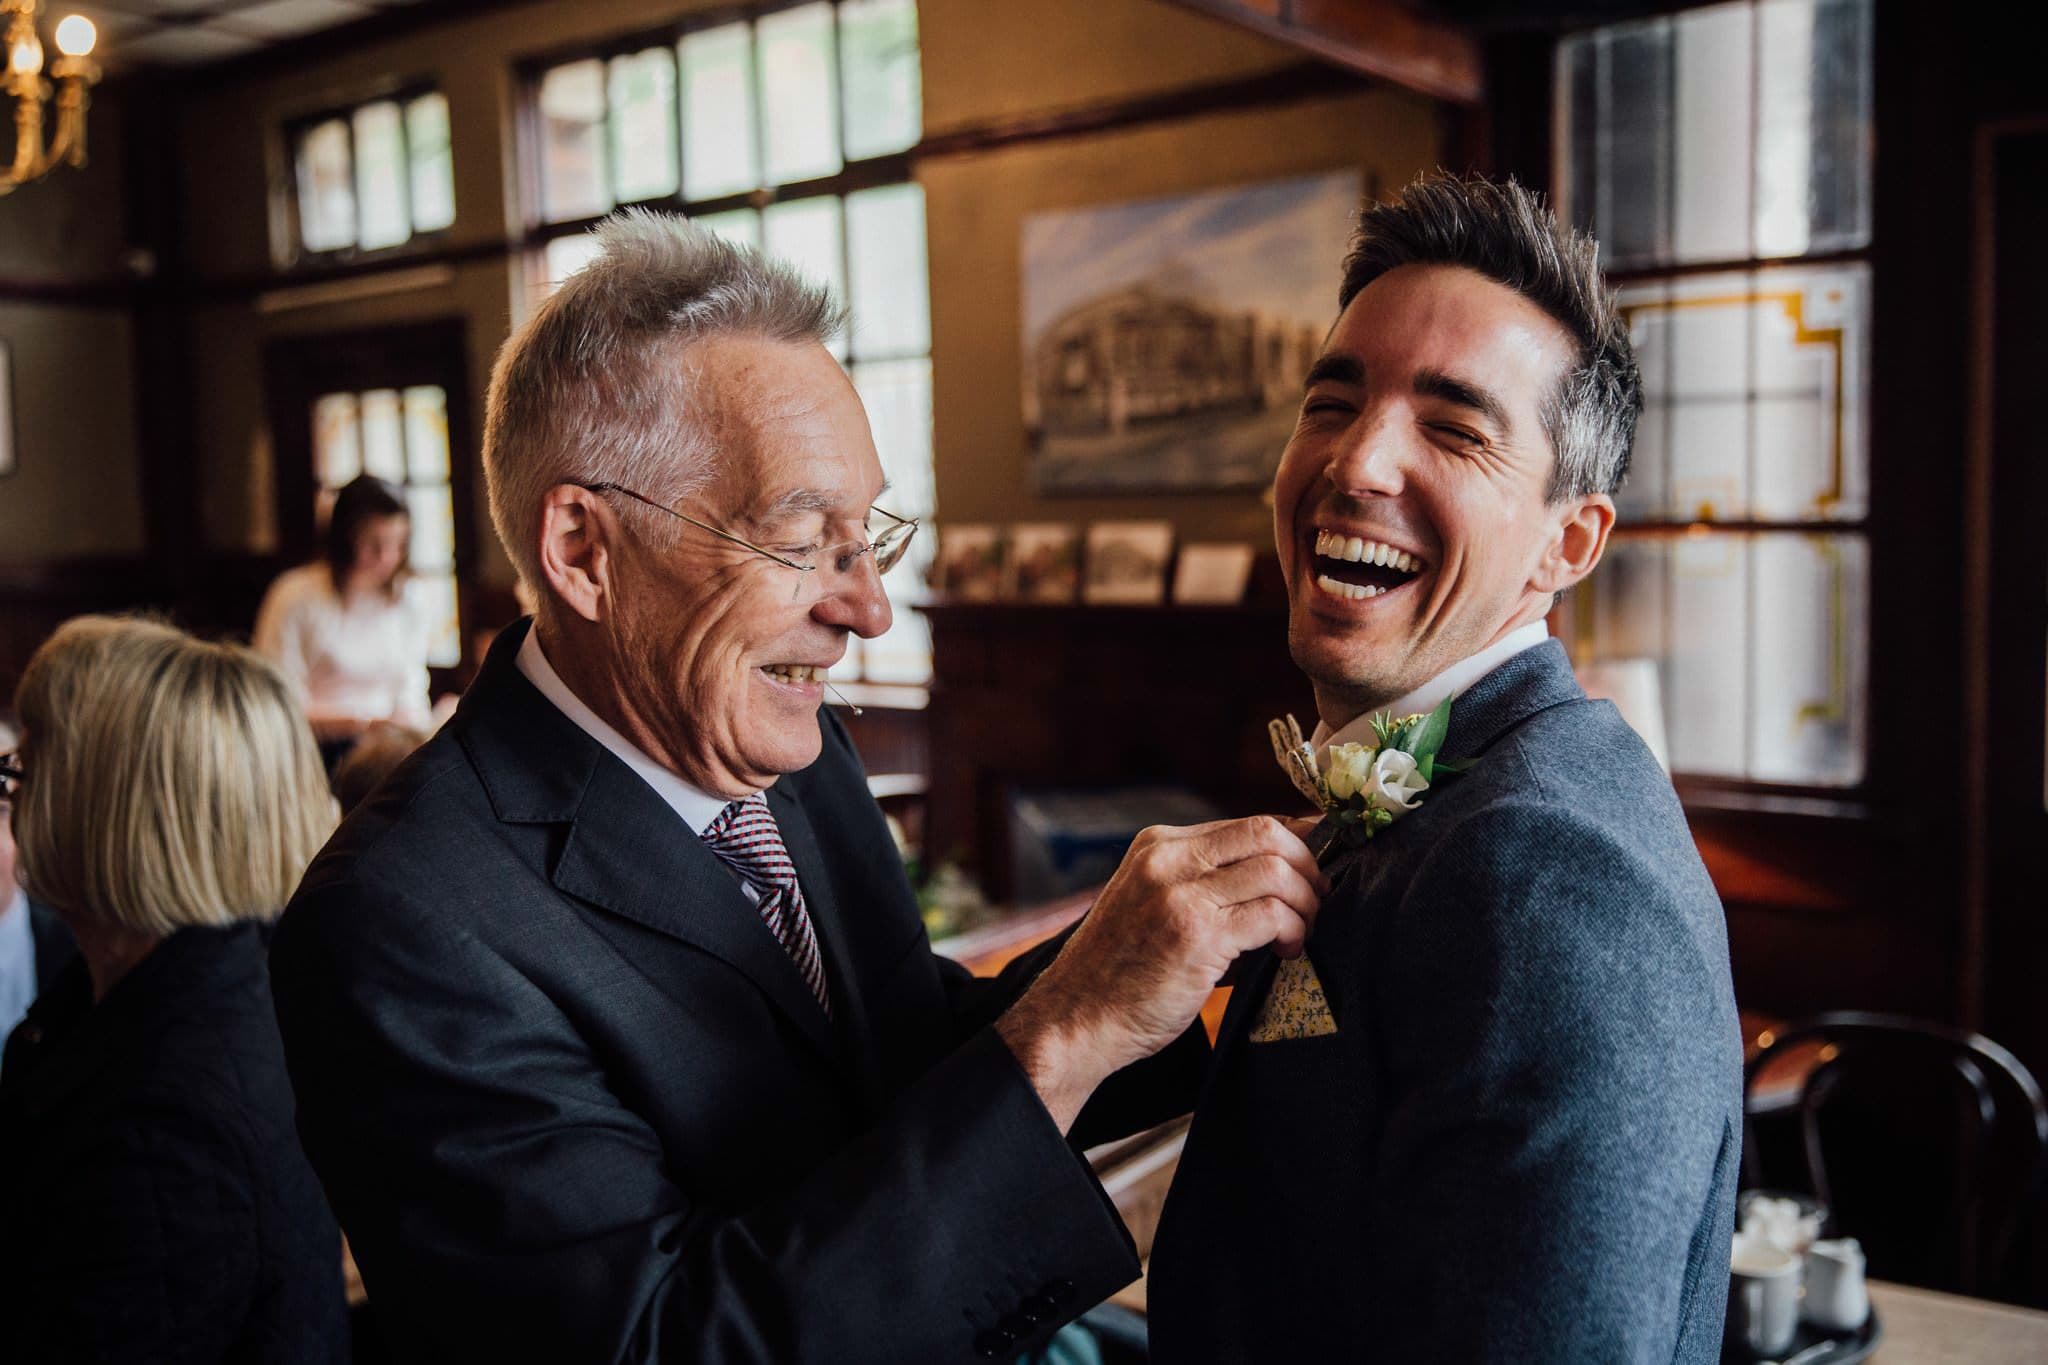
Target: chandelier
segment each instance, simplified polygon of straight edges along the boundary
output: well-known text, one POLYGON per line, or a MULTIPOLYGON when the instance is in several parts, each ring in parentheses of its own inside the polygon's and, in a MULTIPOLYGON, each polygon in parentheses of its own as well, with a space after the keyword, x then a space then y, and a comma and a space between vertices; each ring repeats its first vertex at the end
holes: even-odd
POLYGON ((12 164, 0 165, 0 195, 42 177, 61 163, 81 168, 86 162, 86 116, 89 87, 99 79, 99 67, 89 58, 97 36, 93 24, 82 16, 70 15, 57 24, 55 39, 60 55, 49 67, 49 80, 44 79, 44 50, 36 29, 36 13, 42 0, 0 0, 0 16, 5 16, 6 71, 0 82, 14 101, 16 144, 12 164), (55 97, 56 131, 46 147, 44 135, 44 105, 55 97))

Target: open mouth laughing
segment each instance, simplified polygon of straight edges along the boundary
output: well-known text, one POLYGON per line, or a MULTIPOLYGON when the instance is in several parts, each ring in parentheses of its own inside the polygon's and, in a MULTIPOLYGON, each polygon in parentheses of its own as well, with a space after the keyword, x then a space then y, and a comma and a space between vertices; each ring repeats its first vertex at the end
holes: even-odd
POLYGON ((1354 602, 1379 598, 1412 582, 1429 567, 1421 558, 1394 545, 1317 527, 1313 543, 1315 584, 1324 595, 1354 602))
POLYGON ((821 689, 828 679, 830 665, 782 664, 760 666, 759 671, 769 679, 784 686, 806 690, 821 689))

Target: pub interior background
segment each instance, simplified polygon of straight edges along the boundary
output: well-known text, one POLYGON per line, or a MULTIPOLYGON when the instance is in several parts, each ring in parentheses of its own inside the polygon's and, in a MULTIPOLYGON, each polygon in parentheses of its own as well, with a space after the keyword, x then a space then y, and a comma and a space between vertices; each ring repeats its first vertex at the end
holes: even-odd
MULTIPOLYGON (((2048 297, 2048 89, 2006 6, 1870 0, 1759 0, 1681 9, 1616 0, 803 0, 101 0, 69 8, 98 25, 88 160, 0 195, 0 702, 47 631, 80 611, 150 609, 207 633, 246 633, 269 580, 314 553, 323 494, 364 466, 394 474, 414 507, 414 570, 443 595, 436 691, 458 691, 482 638, 517 615, 511 569, 490 531, 478 461, 485 376, 507 330, 578 260, 587 227, 614 205, 643 201, 702 217, 827 275, 851 298, 850 369, 868 404, 902 512, 947 529, 1165 521, 1177 546, 1255 546, 1246 586, 1228 602, 1023 602, 901 573, 897 629, 840 674, 876 787, 915 845, 937 929, 990 934, 1017 908, 1068 890, 1124 814, 1287 806, 1263 725, 1310 702, 1288 659, 1267 507, 1256 487, 1048 486, 1025 392, 1026 241, 1056 215, 1347 172, 1371 195, 1436 167, 1517 175, 1599 234, 1643 351, 1652 400, 1609 561, 1551 625, 1661 744, 1727 915, 1739 1003, 1759 1027, 1825 1010, 1890 1011, 1983 1032, 2048 1076, 2048 461, 2031 404, 2048 351, 2036 322, 2048 297)), ((2036 1250, 2006 1295, 2048 1304, 2048 1257, 2036 1250)), ((1893 1174, 1925 1158, 1902 1136, 1893 1174)))

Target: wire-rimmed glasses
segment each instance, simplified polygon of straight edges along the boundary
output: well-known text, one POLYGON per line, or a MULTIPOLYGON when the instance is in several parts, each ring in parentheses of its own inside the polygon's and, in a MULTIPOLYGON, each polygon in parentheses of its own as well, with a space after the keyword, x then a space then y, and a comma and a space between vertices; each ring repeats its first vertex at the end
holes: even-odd
POLYGON ((13 801, 20 788, 25 776, 18 751, 0 755, 0 804, 7 804, 13 801))
POLYGON ((697 519, 624 486, 609 482, 579 483, 587 491, 617 493, 678 518, 688 524, 800 573, 795 595, 802 598, 808 585, 823 588, 816 575, 826 566, 839 576, 853 572, 862 556, 872 556, 877 576, 887 573, 904 559, 920 522, 917 518, 902 518, 878 506, 870 508, 893 523, 870 540, 849 541, 822 549, 809 563, 776 552, 697 519))

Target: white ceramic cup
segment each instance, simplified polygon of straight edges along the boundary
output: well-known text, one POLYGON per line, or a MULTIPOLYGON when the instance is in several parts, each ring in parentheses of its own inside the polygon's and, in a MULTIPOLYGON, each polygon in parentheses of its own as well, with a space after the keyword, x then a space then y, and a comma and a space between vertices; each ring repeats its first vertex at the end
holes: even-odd
POLYGON ((1731 1282, 1727 1312, 1726 1339, 1759 1356, 1779 1356, 1793 1344, 1800 1315, 1800 1256, 1757 1239, 1738 1235, 1734 1240, 1731 1264, 1731 1282))
POLYGON ((1865 1259, 1859 1244, 1854 1238, 1815 1241, 1808 1250, 1804 1273, 1805 1282, 1804 1317, 1817 1327, 1830 1332, 1850 1332, 1860 1329, 1870 1314, 1865 1275, 1865 1259))

